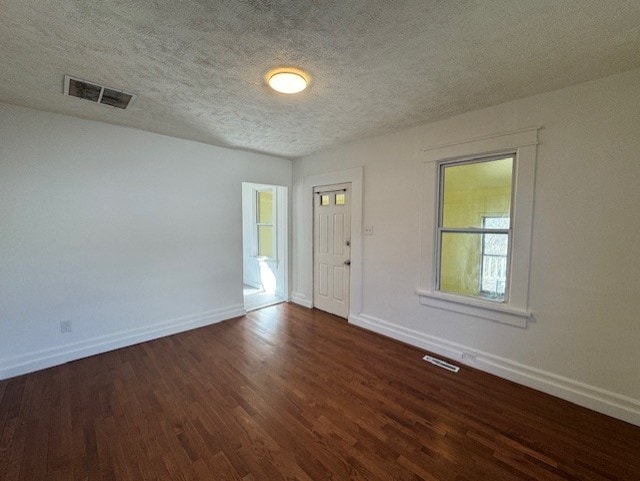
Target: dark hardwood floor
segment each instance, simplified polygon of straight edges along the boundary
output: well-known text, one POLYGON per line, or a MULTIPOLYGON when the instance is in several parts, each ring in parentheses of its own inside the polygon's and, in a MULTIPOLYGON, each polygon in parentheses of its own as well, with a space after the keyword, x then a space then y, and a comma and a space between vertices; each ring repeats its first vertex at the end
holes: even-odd
POLYGON ((457 375, 422 362, 423 351, 348 325, 345 321, 321 312, 282 303, 223 323, 77 361, 65 365, 0 382, 0 480, 26 480, 351 480, 625 480, 640 480, 640 428, 621 422, 464 366, 457 375))

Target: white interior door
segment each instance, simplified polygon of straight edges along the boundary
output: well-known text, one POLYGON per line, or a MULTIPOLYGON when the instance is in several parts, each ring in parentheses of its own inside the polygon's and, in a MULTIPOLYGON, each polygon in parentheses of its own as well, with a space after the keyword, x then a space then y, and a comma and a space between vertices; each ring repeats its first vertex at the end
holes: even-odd
POLYGON ((350 183, 318 187, 314 188, 314 307, 341 317, 347 318, 349 313, 350 257, 351 249, 351 226, 350 183))

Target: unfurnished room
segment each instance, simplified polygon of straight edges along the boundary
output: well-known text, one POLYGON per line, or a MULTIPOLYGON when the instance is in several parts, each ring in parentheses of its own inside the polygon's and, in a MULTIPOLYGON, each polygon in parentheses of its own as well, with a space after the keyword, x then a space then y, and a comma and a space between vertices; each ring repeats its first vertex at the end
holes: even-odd
POLYGON ((640 2, 636 0, 404 0, 156 0, 0 0, 0 481, 272 481, 283 480, 456 481, 640 481, 640 88, 640 2))

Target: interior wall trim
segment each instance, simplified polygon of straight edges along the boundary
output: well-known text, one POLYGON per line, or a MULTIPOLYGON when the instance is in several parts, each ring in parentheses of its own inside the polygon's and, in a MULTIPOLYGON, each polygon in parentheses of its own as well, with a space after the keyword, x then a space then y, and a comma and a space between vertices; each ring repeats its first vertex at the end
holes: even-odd
POLYGON ((448 358, 459 364, 463 364, 546 393, 615 418, 640 426, 640 400, 635 399, 572 379, 568 378, 505 358, 432 336, 365 314, 349 317, 349 323, 448 358), (467 361, 467 353, 475 357, 475 363, 467 361))
POLYGON ((313 308, 313 302, 306 297, 303 293, 297 292, 292 292, 291 297, 291 302, 302 306, 310 309, 313 308))
POLYGON ((156 323, 139 328, 92 338, 73 343, 37 351, 31 352, 14 357, 0 360, 0 380, 32 372, 90 356, 125 347, 216 323, 233 318, 242 316, 246 314, 243 304, 235 304, 229 306, 156 323))

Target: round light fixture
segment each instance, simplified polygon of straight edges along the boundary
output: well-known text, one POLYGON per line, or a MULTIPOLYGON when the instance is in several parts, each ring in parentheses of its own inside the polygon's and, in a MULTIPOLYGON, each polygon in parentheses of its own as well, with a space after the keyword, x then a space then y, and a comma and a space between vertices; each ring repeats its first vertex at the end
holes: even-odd
POLYGON ((270 87, 279 92, 287 94, 292 94, 299 93, 308 87, 308 81, 305 75, 300 71, 292 69, 279 69, 270 72, 267 76, 267 80, 270 87))

